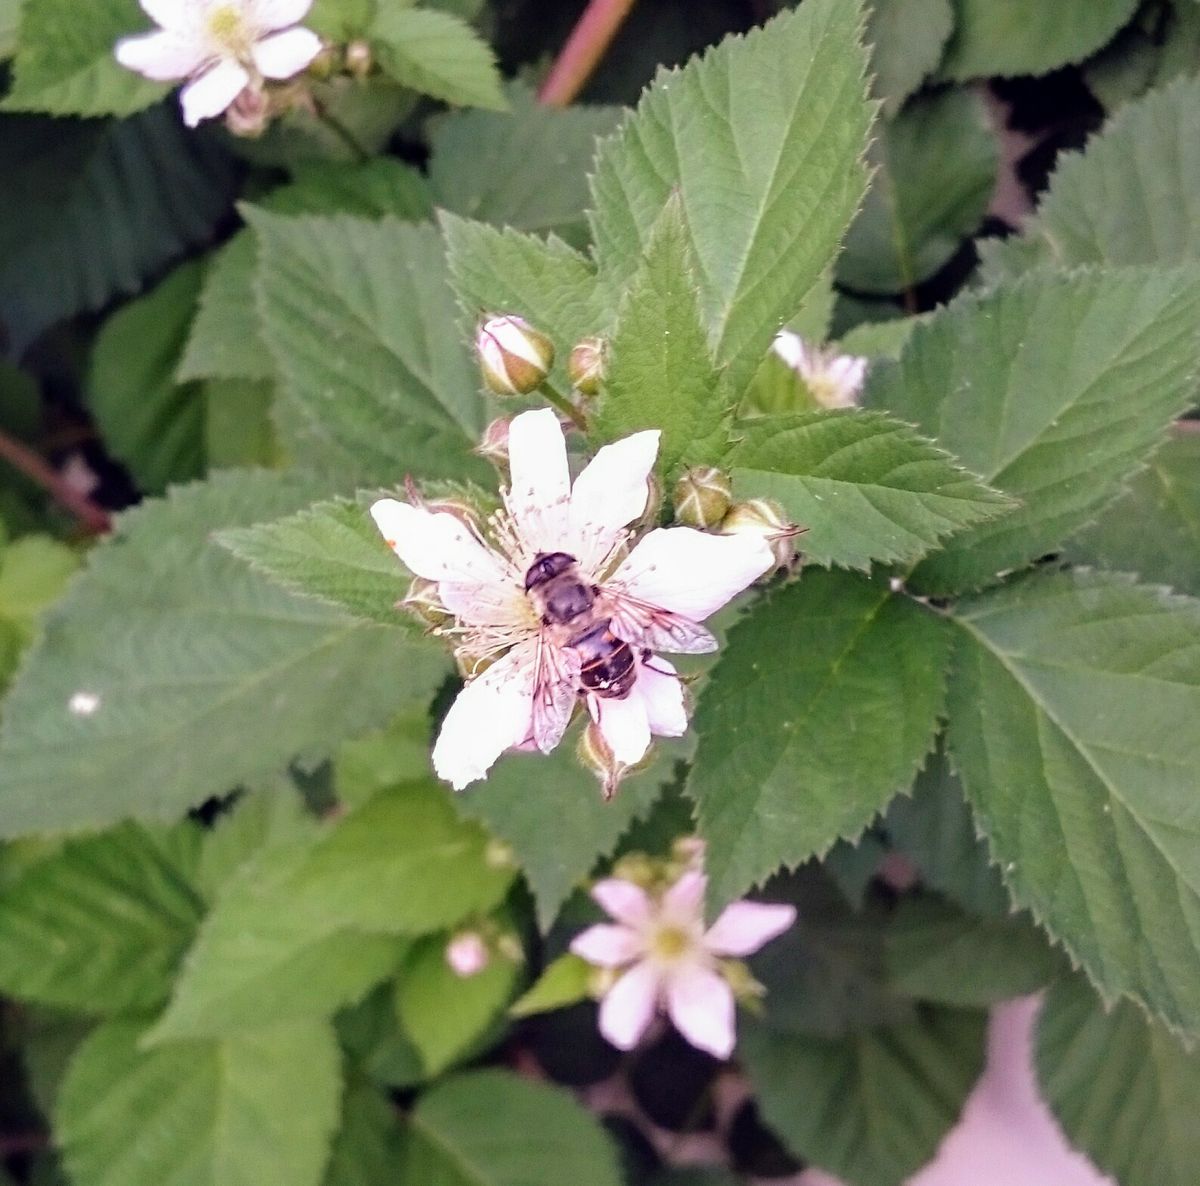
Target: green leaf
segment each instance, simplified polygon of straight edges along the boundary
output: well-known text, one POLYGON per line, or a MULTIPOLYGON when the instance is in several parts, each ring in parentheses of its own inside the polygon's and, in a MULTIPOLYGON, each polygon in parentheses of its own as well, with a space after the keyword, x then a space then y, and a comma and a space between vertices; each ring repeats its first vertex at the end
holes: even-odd
POLYGON ((202 277, 198 263, 181 265, 146 295, 128 304, 106 321, 94 344, 88 386, 90 407, 113 454, 129 468, 141 489, 150 494, 162 493, 169 483, 200 477, 204 469, 204 402, 198 387, 178 384, 173 376, 192 321, 202 277))
POLYGON ((954 89, 915 99, 893 121, 882 124, 868 158, 875 170, 866 200, 850 228, 836 269, 839 282, 852 290, 872 294, 908 292, 941 269, 982 222, 994 190, 999 153, 982 98, 967 90, 954 89))
POLYGON ((869 401, 914 424, 990 484, 1021 499, 1021 507, 1004 517, 963 532, 916 570, 911 582, 925 592, 952 592, 988 584, 998 572, 1025 564, 1053 550, 1111 500, 1193 397, 1200 360, 1200 271, 1131 269, 1107 273, 1036 274, 1019 285, 960 300, 915 329, 899 364, 877 367, 867 393, 869 401))
POLYGON ((572 1005, 587 998, 594 967, 580 957, 568 952, 549 964, 535 983, 513 1003, 509 1010, 510 1017, 519 1018, 572 1005))
POLYGON ((1195 938, 1200 912, 1200 828, 1192 811, 1200 738, 1194 725, 1200 708, 1200 604, 1108 574, 1079 572, 1036 574, 956 607, 956 664, 949 694, 949 744, 972 803, 1017 904, 1027 908, 1085 969, 1107 999, 1133 994, 1177 1028, 1200 1033, 1200 953, 1195 938))
POLYGON ((738 425, 741 441, 730 458, 736 496, 778 499, 793 521, 807 528, 799 543, 806 557, 819 564, 868 569, 872 562, 912 563, 932 549, 947 535, 1012 507, 1005 497, 983 486, 944 453, 904 424, 885 415, 861 411, 810 411, 750 420, 738 425))
POLYGON ((701 694, 695 720, 699 743, 687 793, 698 803, 699 830, 708 843, 707 863, 712 901, 727 902, 783 864, 791 865, 828 850, 837 838, 855 836, 899 789, 907 785, 930 746, 944 698, 944 674, 950 641, 942 623, 918 604, 889 592, 888 586, 839 572, 810 572, 762 604, 729 632, 729 642, 701 694))
POLYGON ((1036 1061, 1042 1093, 1070 1142, 1087 1154, 1098 1168, 1125 1186, 1189 1186, 1194 1180, 1200 1145, 1193 1104, 1200 1094, 1200 1053, 1185 1050, 1164 1028, 1149 1021, 1134 1005, 1123 1001, 1107 1012, 1082 977, 1060 979, 1045 998, 1036 1031, 1036 1061))
POLYGON ((601 144, 593 182, 593 230, 600 270, 610 285, 620 288, 634 275, 664 203, 678 189, 701 286, 701 304, 712 354, 719 365, 728 366, 730 389, 739 394, 752 377, 780 324, 793 315, 832 261, 843 233, 865 190, 866 175, 862 159, 872 112, 865 95, 866 54, 859 41, 862 15, 858 5, 844 0, 810 0, 742 37, 731 37, 681 70, 662 71, 618 134, 601 144))
POLYGON ((347 217, 287 217, 249 210, 260 244, 259 295, 264 331, 282 382, 278 408, 286 445, 297 462, 338 477, 339 484, 395 483, 412 466, 428 477, 464 477, 488 472, 484 463, 468 455, 487 421, 471 358, 450 330, 456 319, 453 298, 447 283, 442 238, 432 226, 407 225, 392 217, 375 222, 347 217))
POLYGON ((30 640, 45 610, 59 597, 71 576, 77 571, 80 563, 79 555, 70 547, 46 535, 27 535, 0 547, 0 617, 15 626, 23 639, 30 640))
POLYGON ((872 322, 861 322, 843 335, 839 342, 839 350, 844 353, 878 358, 899 359, 915 327, 928 319, 926 314, 910 317, 900 317, 872 322))
POLYGON ((304 24, 330 42, 345 42, 364 36, 369 28, 376 5, 376 0, 316 0, 310 11, 304 18, 304 24))
POLYGON ((205 451, 210 468, 247 467, 259 466, 271 469, 280 466, 282 457, 270 415, 275 391, 273 383, 244 379, 211 379, 204 382, 203 395, 205 451))
POLYGON ((365 1083, 352 1084, 346 1093, 343 1105, 343 1121, 335 1138, 323 1186, 394 1186, 396 1167, 400 1154, 400 1128, 395 1106, 387 1096, 376 1088, 365 1083))
POLYGON ((578 1186, 621 1186, 615 1154, 598 1122, 563 1089, 525 1079, 500 1070, 485 1070, 446 1079, 424 1094, 408 1118, 407 1148, 400 1180, 428 1186, 559 1186, 566 1181, 578 1186))
POLYGON ((383 5, 377 11, 368 34, 380 65, 396 82, 452 104, 480 107, 503 111, 507 106, 495 60, 490 48, 468 24, 451 14, 430 9, 418 9, 402 5, 383 5))
POLYGON ((244 560, 293 591, 341 607, 356 617, 420 634, 415 621, 396 608, 406 591, 405 572, 374 526, 365 507, 347 499, 320 503, 277 521, 220 532, 218 541, 244 560))
POLYGON ((159 101, 170 87, 151 81, 117 63, 114 53, 115 43, 124 35, 146 31, 148 22, 135 0, 90 0, 82 6, 71 0, 23 0, 12 87, 2 105, 7 110, 83 116, 130 115, 159 101))
POLYGON ((1182 592, 1200 596, 1200 434, 1185 421, 1142 471, 1132 479, 1125 494, 1105 510, 1098 520, 1068 542, 1063 555, 1072 562, 1134 571, 1146 582, 1169 584, 1182 592))
MULTIPOLYGON (((180 380, 203 378, 273 379, 276 373, 261 330, 254 285, 257 266, 257 250, 253 230, 243 227, 214 257, 206 276, 198 310, 178 372, 180 380)), ((286 215, 347 213, 364 218, 379 218, 389 214, 412 221, 422 221, 432 214, 431 196, 423 177, 410 167, 386 157, 355 165, 309 164, 295 169, 294 181, 273 190, 259 201, 266 210, 286 215)))
POLYGON ((308 480, 242 471, 177 491, 121 516, 114 536, 91 552, 87 568, 50 615, 5 703, 0 738, 0 829, 5 835, 102 825, 126 816, 160 819, 275 770, 296 755, 323 756, 347 735, 385 722, 407 700, 424 699, 442 679, 446 661, 438 648, 409 640, 400 632, 362 624, 333 609, 286 593, 210 540, 213 530, 284 514, 311 501, 317 491, 308 480), (124 644, 114 645, 110 624, 120 620, 124 644))
POLYGON ((953 0, 956 20, 939 73, 942 78, 958 81, 987 76, 1041 75, 1087 57, 1106 44, 1134 14, 1139 0, 1065 0, 1051 9, 1037 0, 953 0))
POLYGON ((319 1186, 337 1121, 341 1088, 339 1051, 329 1026, 320 1023, 284 1024, 221 1041, 186 1042, 141 1050, 142 1024, 118 1020, 102 1026, 85 1041, 71 1065, 60 1096, 55 1131, 71 1180, 99 1186, 257 1186, 285 1181, 291 1186, 319 1186))
POLYGON ((1194 76, 1200 63, 1200 8, 1192 3, 1179 3, 1165 9, 1144 9, 1101 53, 1086 64, 1083 71, 1088 88, 1107 110, 1111 111, 1152 89, 1164 86, 1181 75, 1194 76))
POLYGON ((527 87, 510 87, 511 111, 500 113, 478 110, 449 113, 431 121, 429 181, 437 206, 460 216, 522 231, 560 234, 579 244, 586 239, 585 209, 588 205, 587 173, 594 155, 597 138, 613 131, 620 114, 618 108, 574 105, 564 108, 541 106, 527 87))
POLYGON ((983 1006, 1043 989, 1063 968, 1065 962, 1027 915, 977 917, 928 896, 903 899, 891 919, 885 938, 885 963, 888 981, 896 990, 925 1001, 954 1006, 983 1006))
POLYGON ((377 1086, 388 1088, 410 1087, 421 1083, 424 1077, 421 1059, 408 1036, 400 1028, 394 1005, 394 984, 384 982, 360 1003, 341 1012, 336 1019, 339 1038, 355 1068, 377 1086))
POLYGON ((0 58, 6 59, 12 56, 16 48, 19 25, 23 0, 0 0, 0 58))
POLYGON ((131 823, 108 833, 66 844, 58 853, 37 864, 5 891, 4 910, 0 912, 0 988, 14 996, 89 1014, 107 1014, 154 1007, 166 999, 175 968, 191 940, 202 913, 202 902, 160 836, 131 823))
POLYGON ((80 312, 99 310, 117 296, 138 292, 144 280, 190 249, 209 241, 219 221, 229 212, 236 176, 230 160, 207 135, 187 132, 174 109, 159 107, 122 122, 72 122, 33 118, 6 118, 0 121, 0 159, 5 165, 5 183, 0 197, 0 313, 8 329, 10 350, 19 353, 50 324, 80 312))
POLYGON ((452 926, 465 917, 491 910, 502 900, 513 877, 512 866, 495 861, 484 830, 458 818, 447 791, 428 782, 388 790, 316 834, 265 850, 239 870, 206 920, 179 979, 172 1003, 153 1033, 156 1039, 220 1033, 260 1024, 269 1019, 319 1015, 358 999, 397 964, 401 948, 380 936, 418 935, 452 926))
POLYGON ((622 302, 611 340, 604 391, 594 416, 594 434, 600 441, 618 439, 642 428, 662 429, 657 466, 669 489, 682 466, 719 463, 728 451, 732 400, 709 356, 700 314, 695 274, 678 194, 671 196, 647 244, 644 260, 622 302))
POLYGON ((769 1022, 746 1021, 739 1049, 766 1123, 798 1156, 858 1186, 897 1186, 932 1158, 945 1135, 956 1122, 966 1098, 983 1068, 987 1017, 983 1011, 929 1007, 916 1020, 852 1033, 836 1039, 808 1037, 775 1029, 769 1022))
POLYGON ((522 967, 501 953, 493 952, 487 966, 472 976, 461 977, 449 967, 445 954, 449 936, 441 933, 419 941, 405 962, 396 981, 395 996, 397 1012, 404 1029, 420 1054, 426 1075, 438 1076, 469 1052, 511 998, 522 967))
POLYGON ((872 93, 882 101, 884 115, 889 119, 895 116, 909 96, 918 89, 940 60, 944 46, 952 30, 954 18, 951 0, 871 0, 868 12, 866 41, 872 47, 871 66, 874 76, 872 93))
POLYGON ((1181 80, 1124 107, 1087 145, 1085 152, 1063 154, 1035 215, 1025 223, 1023 234, 1004 243, 986 241, 981 247, 985 276, 990 282, 1019 275, 1032 266, 1043 264, 1066 267, 1089 263, 1170 265, 1200 258, 1200 154, 1195 152, 1195 113, 1200 102, 1200 78, 1181 80))
POLYGON ((384 729, 346 742, 341 748, 335 761, 334 788, 338 801, 352 808, 361 805, 379 791, 401 783, 414 782, 431 777, 432 721, 428 705, 418 705, 408 712, 401 714, 384 729))

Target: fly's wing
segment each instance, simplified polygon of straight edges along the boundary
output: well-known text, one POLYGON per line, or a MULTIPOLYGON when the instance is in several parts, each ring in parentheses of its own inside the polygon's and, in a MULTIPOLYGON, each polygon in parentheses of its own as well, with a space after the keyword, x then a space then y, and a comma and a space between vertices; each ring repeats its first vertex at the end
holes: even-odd
POLYGON ((538 637, 534 668, 532 723, 532 739, 541 753, 549 753, 558 745, 570 721, 578 695, 580 658, 575 652, 555 646, 543 631, 538 637))
POLYGON ((695 654, 712 652, 718 648, 717 640, 706 628, 689 619, 633 597, 618 588, 602 587, 597 599, 597 608, 610 617, 614 633, 632 645, 656 652, 695 654))

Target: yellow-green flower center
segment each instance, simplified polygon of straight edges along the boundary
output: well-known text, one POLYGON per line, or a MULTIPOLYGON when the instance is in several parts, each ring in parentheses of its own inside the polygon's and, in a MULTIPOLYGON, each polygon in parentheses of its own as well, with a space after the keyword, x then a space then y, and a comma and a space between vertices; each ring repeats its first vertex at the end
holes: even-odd
POLYGON ((239 58, 245 58, 249 53, 253 38, 245 20, 240 5, 230 3, 219 5, 210 10, 207 16, 207 30, 213 41, 228 53, 239 58))
POLYGON ((656 929, 651 937, 650 946, 653 955, 663 962, 671 962, 677 960, 686 954, 693 945, 692 937, 684 930, 676 926, 666 925, 656 929))

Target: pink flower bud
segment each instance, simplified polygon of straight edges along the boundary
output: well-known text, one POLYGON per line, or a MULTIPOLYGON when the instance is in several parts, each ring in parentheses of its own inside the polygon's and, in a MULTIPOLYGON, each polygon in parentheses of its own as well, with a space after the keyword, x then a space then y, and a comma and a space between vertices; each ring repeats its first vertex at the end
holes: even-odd
POLYGON ((476 975, 484 970, 490 961, 490 953, 484 940, 476 931, 464 931, 452 936, 445 949, 446 962, 456 975, 462 978, 468 978, 476 975))
POLYGON ((533 328, 523 319, 514 315, 490 316, 480 327, 476 336, 476 348, 479 356, 484 384, 497 395, 513 395, 526 394, 536 389, 547 377, 554 361, 554 348, 550 339, 533 328))
POLYGON ((372 71, 374 67, 374 59, 370 44, 362 39, 349 42, 345 49, 344 56, 344 63, 346 71, 352 76, 359 79, 366 78, 372 71))
POLYGON ((227 130, 233 135, 243 138, 254 139, 263 135, 270 123, 270 106, 268 98, 260 83, 251 83, 240 92, 226 111, 225 120, 227 130))
POLYGON ((507 470, 509 458, 508 444, 510 423, 508 419, 501 417, 488 424, 474 452, 503 470, 507 470))
POLYGON ((606 362, 606 344, 602 338, 590 337, 582 340, 571 350, 567 366, 568 376, 573 386, 583 395, 591 396, 598 393, 605 376, 606 362))

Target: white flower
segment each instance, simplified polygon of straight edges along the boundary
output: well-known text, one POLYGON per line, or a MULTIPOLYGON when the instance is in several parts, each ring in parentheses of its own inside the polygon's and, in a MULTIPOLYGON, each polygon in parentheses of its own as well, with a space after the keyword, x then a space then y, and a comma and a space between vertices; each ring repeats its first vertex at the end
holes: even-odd
POLYGON ((456 639, 481 673, 470 679, 448 712, 432 754, 436 772, 458 789, 482 777, 505 749, 533 745, 547 753, 559 743, 580 694, 618 760, 631 767, 645 755, 652 734, 679 736, 687 727, 683 690, 673 668, 655 651, 700 652, 716 648, 711 634, 697 625, 774 564, 770 548, 761 538, 723 537, 681 527, 652 530, 629 552, 627 526, 644 513, 660 433, 646 430, 601 448, 572 484, 562 429, 553 410, 523 412, 511 421, 508 444, 512 487, 502 492, 505 506, 489 523, 490 543, 458 516, 390 499, 378 500, 370 510, 387 543, 413 573, 437 583, 439 597, 457 623, 440 631, 456 639), (591 621, 608 620, 614 638, 628 644, 637 659, 626 694, 584 688, 580 654, 570 646, 548 645, 546 625, 525 583, 535 559, 562 553, 574 561, 580 582, 597 597, 591 621))
POLYGON ((863 357, 838 354, 836 350, 825 350, 809 345, 798 335, 790 331, 782 330, 775 336, 773 349, 786 365, 797 371, 815 400, 823 407, 830 409, 856 406, 864 382, 868 360, 863 357))
POLYGON ((721 957, 746 957, 790 927, 797 916, 794 906, 740 901, 727 906, 713 925, 705 931, 703 913, 706 877, 695 869, 686 872, 657 898, 632 882, 613 878, 597 882, 591 895, 616 922, 592 926, 574 938, 569 950, 590 963, 621 972, 603 995, 599 1016, 600 1031, 617 1048, 628 1051, 638 1043, 659 1008, 664 1008, 676 1028, 692 1045, 722 1059, 730 1057, 735 1044, 735 997, 721 965, 721 957))
POLYGON ((461 978, 469 978, 476 975, 485 969, 490 961, 490 953, 483 937, 475 931, 464 931, 453 936, 447 944, 445 951, 445 961, 454 973, 461 978))
POLYGON ((226 111, 245 88, 266 79, 288 79, 307 67, 321 50, 321 40, 309 29, 294 26, 307 14, 313 0, 140 0, 141 6, 159 27, 155 32, 120 40, 114 52, 119 63, 156 81, 190 80, 179 96, 188 127, 226 111))

